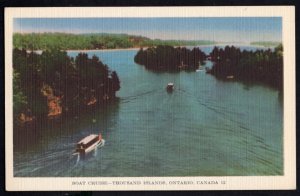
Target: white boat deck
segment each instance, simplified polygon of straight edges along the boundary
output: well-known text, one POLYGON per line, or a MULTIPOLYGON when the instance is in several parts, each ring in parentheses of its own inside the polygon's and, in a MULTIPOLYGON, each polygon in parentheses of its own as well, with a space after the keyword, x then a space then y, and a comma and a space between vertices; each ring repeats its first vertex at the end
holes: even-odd
POLYGON ((98 135, 94 134, 92 134, 84 138, 80 141, 79 140, 78 144, 86 144, 92 140, 96 138, 94 137, 98 137, 98 135))

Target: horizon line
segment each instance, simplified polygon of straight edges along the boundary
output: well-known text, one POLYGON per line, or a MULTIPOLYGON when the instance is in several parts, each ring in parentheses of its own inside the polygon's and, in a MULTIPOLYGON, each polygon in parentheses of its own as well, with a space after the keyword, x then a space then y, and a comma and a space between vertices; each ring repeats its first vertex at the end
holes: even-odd
POLYGON ((15 34, 20 34, 24 35, 29 34, 57 34, 76 35, 85 35, 92 34, 99 35, 103 34, 110 35, 123 35, 130 36, 143 37, 152 40, 171 41, 209 41, 214 42, 219 44, 222 43, 232 43, 249 44, 255 42, 263 42, 278 43, 282 43, 282 40, 276 40, 278 41, 270 40, 264 40, 246 41, 219 41, 207 39, 168 39, 154 38, 150 38, 146 36, 142 35, 123 33, 116 33, 102 32, 94 33, 96 32, 84 33, 80 32, 82 33, 61 32, 57 31, 58 32, 50 32, 52 31, 44 32, 20 32, 16 31, 18 32, 13 32, 13 36, 15 34))

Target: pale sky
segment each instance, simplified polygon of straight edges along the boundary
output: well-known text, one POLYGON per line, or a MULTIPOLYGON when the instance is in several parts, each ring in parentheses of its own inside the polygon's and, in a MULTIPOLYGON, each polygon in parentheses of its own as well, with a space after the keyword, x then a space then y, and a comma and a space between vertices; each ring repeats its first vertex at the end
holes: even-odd
POLYGON ((48 32, 59 32, 79 34, 84 33, 123 33, 133 35, 139 35, 154 39, 163 39, 168 40, 172 39, 179 40, 208 40, 222 42, 240 42, 263 41, 282 41, 282 17, 207 17, 193 18, 189 17, 185 18, 180 18, 176 17, 174 18, 30 18, 14 19, 14 32, 26 33, 37 32, 35 33, 48 32))

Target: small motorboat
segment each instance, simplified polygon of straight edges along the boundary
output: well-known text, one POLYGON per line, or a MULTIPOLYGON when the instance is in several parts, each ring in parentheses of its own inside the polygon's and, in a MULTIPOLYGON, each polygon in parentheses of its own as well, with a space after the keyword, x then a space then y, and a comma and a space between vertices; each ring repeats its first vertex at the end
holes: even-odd
POLYGON ((205 71, 205 67, 203 66, 199 66, 199 68, 195 71, 198 72, 205 71))
POLYGON ((92 134, 88 136, 79 141, 76 145, 76 149, 73 155, 80 154, 86 154, 90 152, 98 147, 100 147, 104 145, 105 141, 102 137, 102 135, 100 134, 92 134))
POLYGON ((203 65, 203 61, 202 63, 200 62, 199 61, 198 69, 196 69, 196 72, 204 71, 206 67, 205 66, 204 67, 205 63, 203 65))
POLYGON ((169 91, 173 91, 174 89, 174 83, 168 83, 166 88, 168 92, 169 91))
POLYGON ((229 79, 234 79, 234 76, 232 75, 230 75, 225 78, 229 79))

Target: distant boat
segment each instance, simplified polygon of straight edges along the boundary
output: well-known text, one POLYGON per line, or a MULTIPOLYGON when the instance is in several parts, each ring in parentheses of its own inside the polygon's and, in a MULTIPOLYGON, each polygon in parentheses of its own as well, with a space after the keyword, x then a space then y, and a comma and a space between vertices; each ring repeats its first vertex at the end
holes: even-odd
POLYGON ((228 79, 234 79, 234 76, 232 75, 225 77, 228 79))
POLYGON ((105 142, 105 140, 103 139, 101 134, 97 135, 98 134, 92 134, 88 136, 79 141, 76 145, 76 149, 74 153, 73 153, 74 155, 79 154, 86 154, 90 152, 99 146, 103 146, 105 142))
POLYGON ((188 67, 188 65, 183 63, 183 60, 179 66, 179 69, 187 69, 188 67))
POLYGON ((200 65, 198 69, 197 68, 196 72, 204 71, 205 70, 205 66, 200 65))
POLYGON ((168 83, 166 88, 168 92, 169 91, 173 91, 174 89, 174 83, 168 83))

